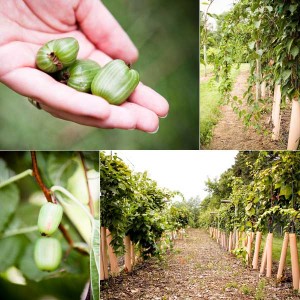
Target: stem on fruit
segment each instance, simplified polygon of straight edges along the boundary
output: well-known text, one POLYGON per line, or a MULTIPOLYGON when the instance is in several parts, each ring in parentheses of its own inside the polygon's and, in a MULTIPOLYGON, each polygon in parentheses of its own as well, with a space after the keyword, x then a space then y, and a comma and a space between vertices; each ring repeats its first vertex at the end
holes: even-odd
POLYGON ((29 170, 26 170, 21 173, 20 173, 17 175, 11 177, 7 180, 2 182, 1 184, 0 182, 0 188, 1 188, 12 183, 21 179, 29 175, 32 176, 33 176, 33 172, 32 169, 27 169, 29 170))
MULTIPOLYGON (((86 207, 75 197, 67 190, 64 188, 60 186, 52 186, 50 190, 54 193, 57 191, 60 192, 66 196, 80 207, 85 213, 89 219, 93 228, 94 225, 94 219, 93 217, 86 207)), ((63 199, 59 198, 58 201, 60 201, 63 199)))
MULTIPOLYGON (((43 182, 38 169, 37 161, 36 157, 36 153, 35 151, 31 151, 31 155, 33 167, 33 176, 35 177, 38 184, 42 190, 48 202, 56 203, 57 202, 55 197, 52 197, 52 195, 51 190, 48 189, 43 182)), ((76 248, 74 247, 74 243, 69 233, 62 223, 60 223, 59 228, 62 234, 70 246, 79 252, 82 253, 81 249, 76 248)))

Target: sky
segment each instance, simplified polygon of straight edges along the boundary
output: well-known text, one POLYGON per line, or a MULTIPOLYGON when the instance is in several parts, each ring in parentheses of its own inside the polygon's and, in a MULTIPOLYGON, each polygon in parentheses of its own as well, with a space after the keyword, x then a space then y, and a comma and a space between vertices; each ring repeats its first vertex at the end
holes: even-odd
MULTIPOLYGON (((230 9, 232 6, 233 0, 214 0, 214 1, 210 7, 209 10, 210 13, 219 14, 220 14, 226 11, 230 10, 230 9)), ((201 3, 204 2, 209 2, 206 0, 207 1, 202 1, 200 0, 200 6, 200 10, 203 11, 207 8, 207 5, 202 5, 201 3)))
MULTIPOLYGON (((218 177, 234 164, 234 159, 238 151, 215 151, 211 150, 207 151, 199 150, 195 151, 179 150, 168 151, 164 150, 131 150, 129 151, 121 150, 114 151, 131 169, 137 172, 147 171, 150 178, 156 181, 160 187, 165 187, 171 190, 178 190, 183 194, 186 199, 199 195, 202 200, 208 193, 204 191, 205 185, 205 181, 209 178, 213 179, 218 177)), ((105 152, 110 153, 110 151, 105 152)))

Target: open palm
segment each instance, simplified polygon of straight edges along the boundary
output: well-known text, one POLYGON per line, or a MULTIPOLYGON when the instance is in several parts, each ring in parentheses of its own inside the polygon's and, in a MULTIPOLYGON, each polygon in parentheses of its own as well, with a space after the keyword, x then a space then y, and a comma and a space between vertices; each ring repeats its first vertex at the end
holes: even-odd
POLYGON ((102 66, 113 58, 119 58, 129 63, 135 62, 138 56, 138 51, 118 23, 99 0, 56 0, 48 1, 42 0, 38 1, 34 0, 0 0, 0 81, 15 91, 23 95, 37 100, 42 108, 54 116, 63 119, 90 126, 105 128, 137 129, 149 132, 157 131, 160 117, 167 115, 169 107, 167 101, 152 89, 140 83, 128 101, 119 106, 110 105, 102 98, 89 94, 78 92, 67 86, 57 82, 50 76, 36 69, 35 60, 36 53, 41 46, 50 40, 69 36, 74 37, 78 40, 80 47, 78 58, 89 58, 96 61, 102 66))

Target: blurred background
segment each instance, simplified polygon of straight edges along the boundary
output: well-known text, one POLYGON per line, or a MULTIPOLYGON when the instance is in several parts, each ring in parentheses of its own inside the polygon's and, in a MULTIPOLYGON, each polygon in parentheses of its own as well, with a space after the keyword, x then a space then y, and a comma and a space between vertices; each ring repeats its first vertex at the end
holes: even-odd
POLYGON ((23 97, 10 90, 5 86, 0 84, 0 149, 28 149, 45 150, 54 149, 59 150, 70 149, 74 150, 103 149, 199 149, 199 110, 198 85, 199 81, 198 42, 198 18, 199 5, 197 1, 168 0, 161 1, 157 0, 103 0, 104 3, 127 32, 134 42, 139 50, 140 60, 133 66, 140 74, 142 81, 160 93, 169 101, 170 111, 167 119, 161 119, 159 133, 151 134, 134 131, 96 129, 57 119, 42 111, 37 110, 23 97))

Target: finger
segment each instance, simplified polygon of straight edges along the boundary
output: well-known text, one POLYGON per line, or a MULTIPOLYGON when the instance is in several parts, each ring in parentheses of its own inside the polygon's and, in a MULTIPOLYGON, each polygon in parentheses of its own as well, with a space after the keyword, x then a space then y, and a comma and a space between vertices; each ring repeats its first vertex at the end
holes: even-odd
POLYGON ((165 117, 168 113, 169 109, 169 105, 166 99, 149 87, 144 85, 140 82, 139 84, 132 94, 129 99, 129 101, 135 103, 148 109, 154 112, 160 117, 165 117))
POLYGON ((136 116, 137 117, 136 122, 136 128, 143 131, 151 133, 153 132, 157 132, 159 125, 159 119, 157 115, 153 112, 145 108, 130 102, 126 102, 121 106, 133 112, 136 116))
POLYGON ((108 119, 104 120, 100 120, 95 118, 73 115, 60 111, 58 111, 52 108, 47 106, 48 105, 40 104, 41 108, 49 113, 55 117, 65 120, 75 122, 82 125, 97 127, 99 128, 112 129, 118 128, 119 129, 135 129, 137 121, 136 120, 136 116, 133 111, 120 107, 113 107, 110 115, 108 119))
POLYGON ((22 68, 10 72, 1 78, 5 84, 20 94, 38 100, 40 104, 44 104, 58 111, 65 112, 69 114, 100 119, 108 119, 110 112, 110 105, 103 99, 97 96, 79 92, 67 86, 55 81, 52 77, 38 70, 30 68, 22 68))
POLYGON ((132 63, 136 61, 138 57, 138 51, 126 33, 104 5, 99 0, 83 0, 75 11, 76 17, 81 29, 84 33, 96 46, 100 50, 104 52, 113 58, 120 58, 128 63, 132 63))

